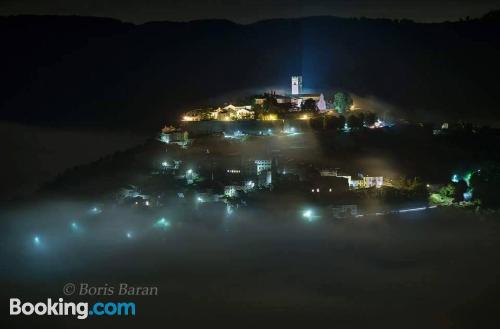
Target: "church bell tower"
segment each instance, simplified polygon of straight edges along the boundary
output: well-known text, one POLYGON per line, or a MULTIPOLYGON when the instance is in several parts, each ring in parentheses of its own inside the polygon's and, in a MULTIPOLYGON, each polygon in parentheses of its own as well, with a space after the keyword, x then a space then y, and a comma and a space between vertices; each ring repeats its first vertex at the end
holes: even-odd
POLYGON ((292 76, 291 79, 291 83, 292 95, 297 95, 302 93, 302 76, 292 76))

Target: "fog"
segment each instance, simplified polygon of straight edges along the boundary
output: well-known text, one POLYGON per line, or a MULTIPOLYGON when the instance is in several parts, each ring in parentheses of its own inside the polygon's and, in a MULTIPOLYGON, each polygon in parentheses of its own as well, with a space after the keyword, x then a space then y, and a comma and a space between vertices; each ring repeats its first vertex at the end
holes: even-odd
MULTIPOLYGON (((260 324, 264 326, 298 324, 317 326, 324 321, 343 328, 373 327, 378 328, 429 328, 466 327, 474 319, 498 319, 488 295, 499 290, 497 277, 500 273, 498 258, 498 218, 494 215, 478 215, 458 209, 431 209, 421 212, 343 220, 333 220, 320 214, 314 222, 304 221, 301 215, 302 205, 294 203, 285 208, 258 211, 247 208, 238 209, 229 215, 226 211, 171 204, 161 210, 142 210, 129 207, 85 202, 60 201, 40 203, 1 212, 2 271, 1 278, 3 298, 17 297, 29 300, 62 296, 62 287, 66 282, 116 285, 122 282, 140 286, 159 286, 159 296, 131 297, 113 297, 109 300, 136 301, 141 322, 192 325, 260 324), (155 225, 162 216, 170 223, 166 228, 155 225), (471 313, 464 319, 459 317, 464 310, 471 313)), ((93 327, 116 326, 134 326, 135 321, 104 320, 98 319, 79 321, 61 317, 57 319, 58 326, 85 327, 91 320, 93 327)), ((54 319, 26 317, 11 319, 17 325, 28 325, 32 322, 55 324, 54 319)), ((84 296, 70 300, 92 301, 100 298, 84 296)))

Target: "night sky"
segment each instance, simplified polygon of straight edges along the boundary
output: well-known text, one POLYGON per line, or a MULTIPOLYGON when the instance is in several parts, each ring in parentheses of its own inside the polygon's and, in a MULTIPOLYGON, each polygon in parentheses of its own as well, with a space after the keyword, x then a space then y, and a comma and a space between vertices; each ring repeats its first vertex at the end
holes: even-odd
POLYGON ((39 15, 51 14, 60 15, 77 15, 111 17, 131 22, 138 23, 150 21, 186 21, 199 19, 224 18, 240 23, 249 23, 264 19, 324 15, 347 17, 396 18, 406 18, 422 22, 437 22, 449 20, 453 21, 467 16, 474 17, 479 17, 491 10, 500 9, 500 0, 486 0, 466 1, 462 0, 448 1, 421 1, 413 0, 405 1, 383 0, 289 0, 255 0, 251 1, 239 0, 153 0, 145 1, 123 0, 2 0, 0 4, 0 15, 34 14, 39 15))

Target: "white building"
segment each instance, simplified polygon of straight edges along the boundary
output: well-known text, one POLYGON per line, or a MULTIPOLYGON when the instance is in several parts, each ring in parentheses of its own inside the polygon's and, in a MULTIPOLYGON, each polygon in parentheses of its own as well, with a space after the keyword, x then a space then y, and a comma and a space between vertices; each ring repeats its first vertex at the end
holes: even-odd
POLYGON ((369 188, 374 187, 379 188, 383 186, 383 176, 369 177, 371 176, 365 176, 359 179, 353 179, 352 176, 342 175, 338 175, 337 177, 347 178, 348 182, 349 188, 354 189, 365 188, 369 188))
POLYGON ((339 172, 335 169, 324 169, 320 170, 320 175, 324 177, 336 177, 338 173, 339 172))
POLYGON ((255 160, 256 168, 256 172, 258 176, 261 172, 271 170, 272 166, 272 161, 270 160, 255 160))
POLYGON ((366 188, 374 187, 379 188, 383 186, 383 177, 381 176, 373 177, 369 177, 365 176, 364 178, 363 176, 364 186, 366 188))
POLYGON ((251 108, 251 105, 237 106, 230 104, 226 106, 213 109, 198 109, 190 111, 185 113, 182 119, 184 121, 192 121, 215 120, 224 121, 241 120, 254 119, 254 112, 251 108))

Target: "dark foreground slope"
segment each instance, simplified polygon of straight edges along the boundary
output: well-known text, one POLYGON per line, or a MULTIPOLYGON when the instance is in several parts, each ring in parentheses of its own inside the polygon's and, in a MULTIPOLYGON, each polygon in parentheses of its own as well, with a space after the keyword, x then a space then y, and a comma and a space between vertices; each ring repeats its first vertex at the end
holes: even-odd
POLYGON ((247 25, 240 25, 225 21, 197 21, 186 23, 157 22, 135 25, 110 19, 83 17, 21 16, 0 18, 0 36, 2 40, 0 95, 1 119, 48 124, 55 124, 114 127, 131 126, 158 126, 160 120, 175 118, 181 110, 217 95, 270 86, 288 86, 290 74, 303 74, 306 88, 328 90, 342 88, 363 96, 374 96, 403 110, 407 116, 422 119, 446 117, 489 121, 498 119, 499 88, 500 24, 495 15, 491 14, 480 20, 435 24, 420 24, 402 21, 324 17, 265 21, 247 25))

